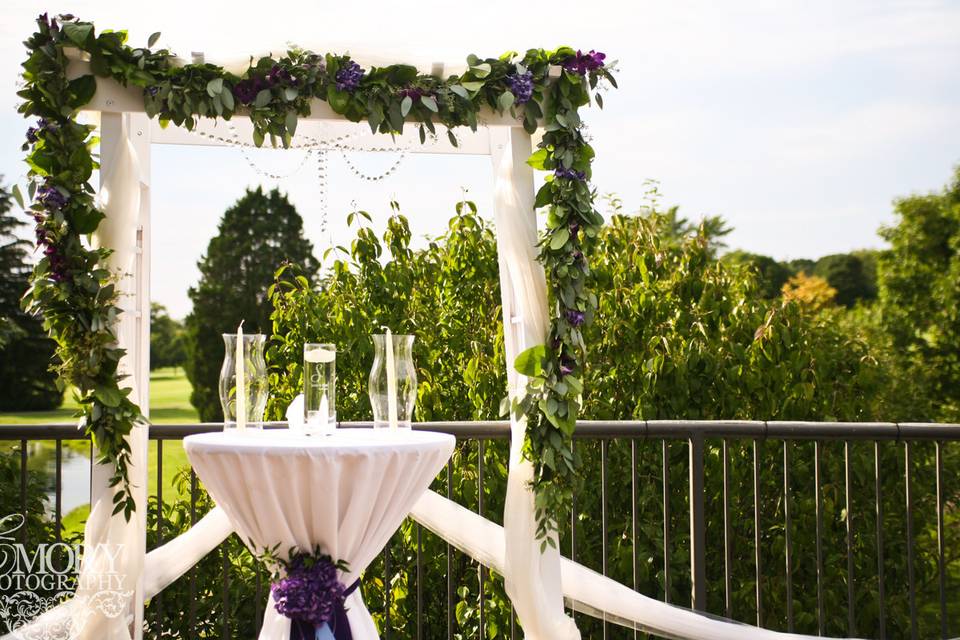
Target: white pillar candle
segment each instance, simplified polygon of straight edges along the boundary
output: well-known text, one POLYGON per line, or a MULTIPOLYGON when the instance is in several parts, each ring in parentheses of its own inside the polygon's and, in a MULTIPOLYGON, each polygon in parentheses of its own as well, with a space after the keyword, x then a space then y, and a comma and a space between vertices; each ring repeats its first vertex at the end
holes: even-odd
POLYGON ((236 420, 238 432, 246 430, 246 414, 245 381, 244 344, 242 326, 243 322, 242 320, 237 330, 235 363, 236 393, 235 403, 236 413, 236 420))
POLYGON ((392 334, 387 326, 385 339, 386 347, 386 360, 387 382, 388 404, 388 417, 390 429, 398 429, 397 398, 397 389, 396 372, 392 334))

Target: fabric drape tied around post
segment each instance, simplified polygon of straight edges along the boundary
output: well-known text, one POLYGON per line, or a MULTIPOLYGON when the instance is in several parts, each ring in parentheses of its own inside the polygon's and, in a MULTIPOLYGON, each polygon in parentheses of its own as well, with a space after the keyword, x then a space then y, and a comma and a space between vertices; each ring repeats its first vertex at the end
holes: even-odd
POLYGON ((345 603, 345 599, 359 587, 360 583, 359 578, 344 591, 344 601, 339 602, 334 608, 332 620, 320 627, 316 627, 304 621, 296 620, 292 622, 290 640, 353 640, 353 635, 351 631, 345 603))

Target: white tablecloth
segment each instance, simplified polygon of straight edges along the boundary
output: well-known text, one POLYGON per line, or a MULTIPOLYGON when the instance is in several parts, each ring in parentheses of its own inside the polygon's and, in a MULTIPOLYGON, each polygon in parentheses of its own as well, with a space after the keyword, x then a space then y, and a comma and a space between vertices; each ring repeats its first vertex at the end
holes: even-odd
MULTIPOLYGON (((453 436, 428 432, 351 429, 338 429, 333 436, 306 436, 282 430, 213 433, 190 436, 184 440, 185 450, 196 472, 217 504, 223 508, 245 543, 254 542, 258 552, 278 544, 281 557, 292 547, 307 551, 319 544, 323 553, 349 563, 350 572, 340 578, 349 587, 378 554, 452 454, 455 443, 453 436)), ((347 614, 354 640, 375 640, 379 636, 357 588, 346 600, 347 614)), ((259 640, 289 640, 291 621, 277 612, 270 598, 259 640)))

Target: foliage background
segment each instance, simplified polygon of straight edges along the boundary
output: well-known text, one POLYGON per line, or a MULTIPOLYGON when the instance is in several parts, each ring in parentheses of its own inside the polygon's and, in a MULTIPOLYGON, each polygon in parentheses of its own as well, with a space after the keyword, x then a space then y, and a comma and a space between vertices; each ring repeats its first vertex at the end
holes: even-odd
POLYGON ((197 410, 202 421, 222 421, 218 387, 219 373, 223 360, 223 333, 235 333, 237 318, 243 318, 245 333, 270 333, 270 302, 266 294, 277 266, 288 260, 300 264, 306 275, 312 278, 318 266, 314 257, 312 245, 303 235, 302 219, 284 195, 275 188, 268 193, 259 188, 247 191, 222 217, 217 234, 209 243, 207 251, 198 264, 201 275, 198 283, 188 291, 194 307, 186 322, 186 373, 193 387, 191 402, 197 410))
POLYGON ((48 410, 60 406, 63 396, 49 367, 56 346, 47 336, 39 319, 21 310, 20 302, 29 285, 29 277, 32 270, 28 257, 32 250, 32 244, 22 238, 21 231, 26 225, 13 211, 13 197, 0 183, 0 411, 26 411, 48 410))

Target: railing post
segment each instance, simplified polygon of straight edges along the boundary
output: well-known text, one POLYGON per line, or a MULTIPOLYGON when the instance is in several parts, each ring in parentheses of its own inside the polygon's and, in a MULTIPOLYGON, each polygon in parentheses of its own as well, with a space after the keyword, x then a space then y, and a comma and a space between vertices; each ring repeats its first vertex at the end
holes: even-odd
POLYGON ((706 611, 705 526, 704 487, 704 437, 702 433, 694 433, 689 440, 689 453, 690 459, 689 470, 690 541, 691 583, 691 607, 696 610, 706 611))

